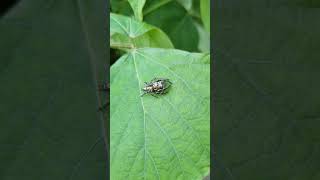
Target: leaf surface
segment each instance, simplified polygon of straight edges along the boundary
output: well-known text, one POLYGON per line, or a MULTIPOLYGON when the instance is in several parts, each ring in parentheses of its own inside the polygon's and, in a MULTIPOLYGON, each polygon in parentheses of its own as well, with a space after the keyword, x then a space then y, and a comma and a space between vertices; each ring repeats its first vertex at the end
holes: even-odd
POLYGON ((210 112, 210 63, 209 65, 210 56, 206 54, 190 53, 178 50, 170 50, 154 48, 141 48, 133 51, 121 57, 111 68, 111 102, 110 107, 111 115, 111 179, 137 179, 189 180, 200 179, 209 173, 210 150, 209 146, 210 142, 210 122, 209 118, 210 112), (172 83, 168 93, 157 98, 150 95, 140 96, 144 83, 156 77, 163 78, 169 78, 172 83))

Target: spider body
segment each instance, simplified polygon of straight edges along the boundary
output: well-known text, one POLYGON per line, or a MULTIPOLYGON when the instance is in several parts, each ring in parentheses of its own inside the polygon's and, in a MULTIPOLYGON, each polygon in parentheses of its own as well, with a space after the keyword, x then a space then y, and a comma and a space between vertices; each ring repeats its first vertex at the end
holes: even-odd
POLYGON ((150 94, 156 97, 155 95, 164 94, 168 92, 168 89, 171 85, 172 84, 169 79, 161 78, 155 78, 150 81, 152 82, 145 82, 145 86, 143 89, 142 87, 143 93, 141 96, 142 96, 146 94, 150 94))

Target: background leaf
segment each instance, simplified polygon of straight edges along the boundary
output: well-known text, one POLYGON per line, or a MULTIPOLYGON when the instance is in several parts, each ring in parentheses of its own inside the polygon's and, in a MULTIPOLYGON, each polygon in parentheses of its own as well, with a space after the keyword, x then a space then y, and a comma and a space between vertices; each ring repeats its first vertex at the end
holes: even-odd
POLYGON ((177 0, 177 2, 178 2, 188 11, 190 11, 192 8, 193 0, 177 0))
POLYGON ((196 22, 194 22, 195 25, 198 31, 199 36, 198 49, 202 52, 210 52, 210 33, 209 33, 205 30, 203 26, 202 26, 196 22))
MULTIPOLYGON (((203 36, 204 35, 194 23, 195 22, 202 26, 202 20, 200 14, 200 0, 146 0, 143 10, 144 21, 157 27, 163 30, 170 38, 176 48, 183 50, 191 51, 195 52, 199 51, 203 51, 203 45, 199 50, 199 44, 203 44, 204 41, 203 36)), ((112 12, 129 16, 133 16, 134 13, 130 10, 130 4, 126 1, 111 1, 112 12)), ((208 11, 211 9, 207 9, 208 11)))
POLYGON ((210 32, 210 0, 200 0, 200 10, 202 21, 207 32, 210 32))
POLYGON ((132 18, 112 13, 110 13, 110 47, 121 49, 122 48, 155 47, 170 48, 174 48, 170 40, 164 32, 159 29, 155 27, 142 22, 140 22, 132 18))
POLYGON ((212 11, 216 13, 214 52, 216 63, 216 85, 217 89, 216 104, 216 119, 213 130, 214 134, 215 165, 213 174, 214 178, 220 180, 229 179, 246 180, 250 179, 269 180, 282 180, 286 179, 295 180, 315 180, 320 178, 319 168, 320 164, 320 147, 319 138, 320 124, 319 117, 320 101, 319 66, 320 26, 319 22, 320 12, 314 9, 286 6, 286 1, 266 1, 268 8, 261 7, 261 2, 247 0, 239 2, 231 0, 222 8, 218 6, 212 11))
POLYGON ((102 25, 105 24, 104 3, 96 1, 87 2, 58 0, 54 1, 46 1, 33 0, 29 1, 22 1, 0 20, 0 81, 1 85, 0 94, 0 150, 0 180, 16 180, 21 179, 28 180, 45 179, 49 180, 66 179, 106 179, 106 152, 104 140, 104 128, 102 124, 104 120, 96 112, 98 107, 96 85, 96 80, 103 80, 106 72, 102 65, 106 63, 106 46, 104 42, 108 35, 102 25))
POLYGON ((110 0, 110 5, 111 9, 110 12, 118 14, 120 14, 128 16, 133 16, 134 14, 133 10, 128 1, 126 0, 120 0, 122 1, 116 0, 110 0))
POLYGON ((210 56, 206 54, 189 53, 184 51, 148 48, 144 48, 135 50, 121 57, 111 68, 111 102, 110 107, 111 115, 111 179, 162 179, 202 179, 209 171, 210 151, 209 147, 210 139, 210 128, 209 123, 210 105, 210 56), (171 88, 167 94, 157 98, 150 95, 140 97, 141 91, 144 81, 149 81, 155 77, 169 78, 173 83, 171 88))
POLYGON ((155 1, 151 0, 147 1, 144 10, 144 20, 148 23, 156 26, 163 30, 169 36, 175 47, 175 48, 190 51, 198 51, 198 46, 199 36, 196 28, 193 22, 193 17, 196 16, 182 6, 179 2, 175 1, 165 2, 167 1, 155 1), (161 5, 160 2, 164 2, 161 5))
POLYGON ((130 5, 131 6, 136 18, 141 21, 143 20, 143 15, 142 10, 146 1, 147 0, 128 0, 128 1, 130 5))

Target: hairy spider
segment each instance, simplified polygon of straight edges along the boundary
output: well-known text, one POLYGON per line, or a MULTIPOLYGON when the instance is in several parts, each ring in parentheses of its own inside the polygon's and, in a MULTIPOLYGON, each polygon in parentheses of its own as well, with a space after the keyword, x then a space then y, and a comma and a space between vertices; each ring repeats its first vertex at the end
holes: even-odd
POLYGON ((172 83, 171 83, 169 79, 161 78, 155 78, 150 81, 152 82, 145 82, 145 86, 146 87, 142 88, 143 92, 144 93, 140 95, 142 96, 146 94, 150 94, 155 97, 157 97, 154 95, 164 94, 168 92, 168 90, 172 83))

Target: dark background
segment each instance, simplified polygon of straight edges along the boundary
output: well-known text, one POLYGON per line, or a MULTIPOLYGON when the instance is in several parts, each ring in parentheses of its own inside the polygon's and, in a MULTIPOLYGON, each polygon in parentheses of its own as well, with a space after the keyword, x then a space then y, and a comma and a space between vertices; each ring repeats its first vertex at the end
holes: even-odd
POLYGON ((106 100, 106 95, 97 91, 98 83, 102 83, 107 79, 109 74, 107 49, 108 31, 106 20, 107 14, 107 1, 24 0, 17 3, 10 3, 1 2, 0 36, 0 180, 28 179, 32 180, 89 179, 104 179, 108 178, 107 153, 107 128, 105 114, 96 111, 106 100))
POLYGON ((7 0, 9 1, 1 1, 0 8, 0 17, 1 17, 12 7, 20 0, 10 0, 12 1, 7 0))
POLYGON ((319 81, 320 73, 320 20, 320 1, 302 0, 215 0, 212 20, 213 56, 215 63, 215 80, 214 112, 213 133, 214 151, 212 155, 214 159, 212 164, 213 172, 211 176, 216 180, 320 180, 320 85, 319 81))

